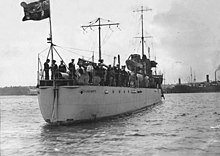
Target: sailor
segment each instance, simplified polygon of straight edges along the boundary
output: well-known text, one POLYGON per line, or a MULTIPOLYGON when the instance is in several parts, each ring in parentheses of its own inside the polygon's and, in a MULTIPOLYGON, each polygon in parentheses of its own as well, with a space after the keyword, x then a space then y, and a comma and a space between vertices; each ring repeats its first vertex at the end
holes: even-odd
POLYGON ((128 75, 128 74, 125 70, 125 66, 122 66, 121 77, 121 82, 122 86, 126 87, 127 86, 127 82, 128 78, 127 79, 128 75))
POLYGON ((89 79, 89 83, 92 83, 93 77, 93 73, 94 69, 91 62, 90 64, 89 62, 89 64, 86 69, 87 73, 88 71, 89 79))
POLYGON ((147 74, 150 78, 152 75, 151 66, 151 62, 148 58, 146 61, 146 76, 147 74))
POLYGON ((130 80, 131 74, 128 70, 126 80, 126 86, 130 87, 130 80))
POLYGON ((61 60, 61 62, 59 66, 59 72, 61 72, 65 73, 66 71, 66 67, 63 60, 61 60))
POLYGON ((100 85, 102 85, 103 87, 105 80, 104 82, 104 77, 105 69, 103 68, 103 64, 104 60, 100 59, 102 60, 99 60, 100 64, 99 62, 98 67, 99 65, 97 73, 100 77, 101 79, 100 85))
POLYGON ((105 85, 108 86, 110 85, 110 77, 111 65, 109 65, 106 71, 107 72, 106 77, 105 85))
POLYGON ((75 78, 75 71, 76 73, 75 67, 74 60, 73 58, 69 64, 70 78, 73 79, 75 78))
POLYGON ((50 70, 49 64, 50 60, 48 58, 44 64, 45 78, 45 80, 49 80, 49 68, 50 70))
POLYGON ((52 72, 51 79, 57 78, 58 76, 58 67, 56 63, 56 60, 52 60, 52 64, 51 69, 52 72))
POLYGON ((115 75, 116 67, 115 66, 111 68, 110 73, 110 86, 116 86, 116 75, 115 77, 116 73, 115 75))
POLYGON ((142 59, 143 69, 143 74, 146 75, 147 73, 147 58, 145 54, 144 54, 142 59))
POLYGON ((84 74, 84 71, 81 65, 80 64, 78 70, 77 68, 79 75, 80 73, 80 76, 84 74))
POLYGON ((115 74, 116 86, 120 86, 121 84, 120 71, 120 67, 118 63, 116 70, 115 68, 115 74))

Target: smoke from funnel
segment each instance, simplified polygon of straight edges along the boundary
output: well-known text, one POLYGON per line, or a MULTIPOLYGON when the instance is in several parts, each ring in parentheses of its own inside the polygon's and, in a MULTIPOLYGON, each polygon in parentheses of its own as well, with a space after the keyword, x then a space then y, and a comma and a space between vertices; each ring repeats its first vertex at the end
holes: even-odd
POLYGON ((217 69, 215 71, 215 81, 217 81, 217 76, 216 78, 217 75, 216 74, 218 70, 219 72, 220 68, 220 64, 217 69))
POLYGON ((216 70, 216 71, 220 70, 220 64, 217 69, 216 70))

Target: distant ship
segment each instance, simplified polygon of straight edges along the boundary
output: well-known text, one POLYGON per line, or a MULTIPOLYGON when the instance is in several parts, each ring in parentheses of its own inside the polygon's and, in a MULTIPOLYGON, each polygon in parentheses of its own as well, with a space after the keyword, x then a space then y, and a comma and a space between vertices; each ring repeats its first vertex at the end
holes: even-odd
POLYGON ((220 92, 220 81, 217 81, 216 76, 216 70, 215 72, 215 81, 210 81, 209 79, 209 75, 206 75, 206 81, 202 82, 195 82, 183 84, 181 84, 181 80, 179 78, 179 83, 173 87, 171 88, 167 88, 165 92, 168 93, 193 93, 210 92, 220 92))
MULTIPOLYGON (((79 58, 77 65, 82 66, 85 70, 90 63, 94 69, 92 82, 89 82, 88 74, 86 71, 82 74, 78 75, 75 79, 70 79, 69 72, 63 73, 58 73, 58 77, 53 76, 51 80, 46 80, 44 75, 42 76, 38 75, 38 99, 42 115, 45 121, 52 124, 62 124, 79 122, 104 118, 132 112, 139 110, 154 104, 160 103, 163 95, 161 87, 163 75, 154 75, 151 68, 155 68, 157 64, 156 62, 147 58, 144 52, 144 40, 145 38, 143 32, 143 11, 147 11, 142 7, 141 10, 142 28, 142 36, 140 37, 142 42, 142 56, 138 54, 131 54, 126 61, 126 66, 130 73, 127 83, 123 83, 122 72, 120 61, 120 55, 118 55, 118 65, 116 68, 115 62, 111 68, 114 72, 118 71, 118 79, 115 83, 116 75, 113 78, 113 83, 103 83, 107 81, 106 73, 110 67, 104 64, 101 55, 101 36, 100 31, 102 26, 118 25, 120 23, 108 24, 102 24, 99 17, 94 23, 87 26, 82 26, 83 28, 95 26, 99 28, 99 61, 98 63, 79 58)), ((47 41, 50 43, 50 48, 51 60, 53 60, 53 51, 57 52, 52 41, 52 33, 47 41)))

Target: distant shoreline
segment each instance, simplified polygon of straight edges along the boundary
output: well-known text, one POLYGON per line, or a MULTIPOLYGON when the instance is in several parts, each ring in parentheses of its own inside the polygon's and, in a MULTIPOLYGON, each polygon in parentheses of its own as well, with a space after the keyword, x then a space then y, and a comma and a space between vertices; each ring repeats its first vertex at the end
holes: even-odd
POLYGON ((13 86, 11 87, 1 87, 0 90, 0 96, 24 96, 22 95, 31 96, 36 96, 37 94, 37 88, 34 86, 13 86))

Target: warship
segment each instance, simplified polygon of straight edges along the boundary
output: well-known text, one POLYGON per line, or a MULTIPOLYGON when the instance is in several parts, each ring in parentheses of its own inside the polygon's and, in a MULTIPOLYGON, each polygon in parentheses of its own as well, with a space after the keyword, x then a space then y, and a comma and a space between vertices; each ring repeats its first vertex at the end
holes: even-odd
MULTIPOLYGON (((142 44, 142 55, 138 54, 130 54, 125 63, 127 68, 126 72, 124 67, 121 68, 120 55, 118 55, 118 61, 117 66, 114 61, 113 65, 108 65, 104 64, 104 61, 101 56, 101 28, 105 26, 109 27, 111 25, 119 26, 119 23, 101 23, 101 18, 98 19, 86 26, 82 26, 83 29, 94 27, 97 27, 99 31, 99 58, 98 62, 90 61, 79 57, 77 64, 81 68, 81 71, 77 70, 73 72, 67 67, 67 72, 62 72, 54 69, 54 52, 60 56, 54 45, 52 35, 50 12, 48 15, 48 9, 50 9, 49 0, 41 0, 34 4, 32 3, 23 5, 25 11, 26 8, 25 16, 30 16, 23 19, 26 20, 39 20, 49 18, 50 28, 50 37, 47 39, 50 46, 47 59, 51 57, 52 63, 50 68, 51 70, 50 79, 46 78, 45 70, 38 66, 38 99, 41 113, 45 121, 51 124, 66 124, 79 122, 99 120, 100 119, 129 113, 137 111, 147 107, 161 102, 163 94, 161 86, 163 79, 163 75, 154 75, 151 69, 156 68, 157 62, 146 57, 144 46, 145 41, 144 30, 144 11, 148 11, 152 9, 146 9, 142 6, 140 10, 136 10, 141 13, 142 34, 140 37, 142 44), (41 9, 36 12, 31 8, 36 8, 36 6, 41 9), (89 66, 93 69, 90 73, 87 70, 89 66)), ((60 57, 60 61, 64 60, 60 57)))

